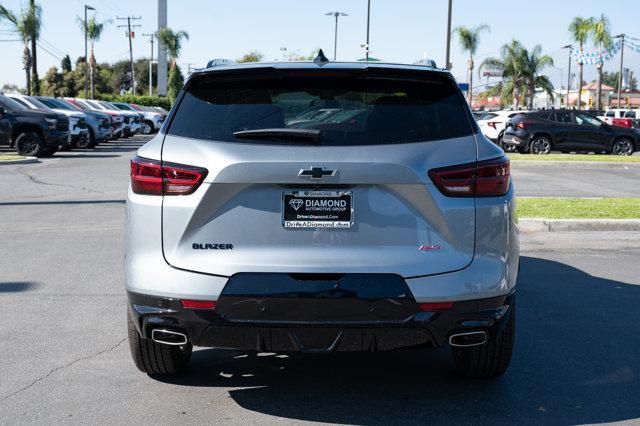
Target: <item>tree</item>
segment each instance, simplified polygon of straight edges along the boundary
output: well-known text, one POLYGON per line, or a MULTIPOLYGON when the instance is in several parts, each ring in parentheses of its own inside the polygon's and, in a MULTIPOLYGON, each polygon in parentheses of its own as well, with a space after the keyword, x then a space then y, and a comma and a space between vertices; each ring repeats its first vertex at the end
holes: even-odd
MULTIPOLYGON (((500 57, 487 57, 481 64, 479 68, 479 73, 485 68, 495 69, 501 71, 505 82, 499 86, 499 93, 504 104, 512 103, 517 108, 520 104, 521 93, 524 93, 526 80, 522 63, 522 52, 524 48, 520 42, 514 39, 508 44, 503 45, 500 50, 500 57)), ((497 92, 490 95, 497 95, 497 92)))
MULTIPOLYGON (((570 36, 573 41, 579 44, 579 50, 581 55, 583 53, 584 45, 587 41, 591 32, 593 22, 591 18, 583 18, 577 15, 570 24, 569 27, 570 36)), ((583 82, 583 65, 582 61, 579 61, 579 74, 578 81, 583 82)), ((581 104, 582 84, 578 89, 578 97, 577 108, 581 109, 581 104)))
POLYGON ((91 92, 91 98, 93 98, 95 93, 94 74, 96 63, 94 53, 94 43, 99 40, 104 30, 105 26, 111 23, 111 20, 106 20, 102 22, 97 21, 96 16, 94 15, 86 21, 86 27, 84 19, 77 16, 76 19, 86 36, 90 42, 91 46, 89 61, 90 82, 91 92))
POLYGON ((30 0, 29 6, 26 10, 22 10, 17 14, 0 4, 0 21, 7 21, 14 29, 25 45, 23 52, 23 64, 25 68, 25 74, 27 81, 27 94, 39 94, 39 80, 37 72, 36 43, 40 35, 41 23, 41 9, 39 5, 35 4, 35 0, 30 0), (29 50, 29 44, 31 44, 31 50, 29 50))
POLYGON ((468 76, 469 88, 468 95, 469 99, 468 101, 470 106, 472 105, 473 91, 473 73, 474 65, 473 56, 477 51, 480 40, 479 36, 482 31, 490 31, 489 26, 484 24, 471 28, 460 26, 454 29, 454 32, 457 33, 461 46, 464 51, 469 52, 468 69, 468 76))
POLYGON ((177 65, 177 59, 179 56, 182 46, 182 40, 184 39, 188 40, 190 35, 185 31, 174 31, 167 27, 162 27, 156 34, 160 44, 165 48, 167 53, 171 60, 171 64, 168 81, 168 90, 167 94, 173 103, 184 83, 184 78, 177 65))
POLYGON ((264 56, 263 54, 258 51, 255 51, 255 50, 245 54, 240 58, 239 58, 235 61, 239 63, 254 62, 259 62, 263 60, 264 56))
POLYGON ((58 97, 63 95, 64 88, 64 84, 63 77, 58 71, 57 67, 51 67, 44 76, 43 81, 42 93, 46 96, 51 96, 58 97))
POLYGON ((505 82, 485 91, 485 96, 491 96, 500 95, 503 103, 508 103, 511 99, 515 107, 519 107, 521 100, 525 102, 529 108, 532 108, 536 88, 540 88, 553 98, 553 85, 546 75, 541 74, 542 69, 553 64, 552 58, 547 55, 542 55, 542 49, 540 45, 536 45, 530 52, 518 40, 512 40, 512 42, 501 47, 501 58, 490 57, 485 59, 480 66, 480 71, 485 68, 501 70, 505 82))
POLYGON ((61 62, 61 70, 63 74, 70 73, 72 70, 72 66, 70 57, 67 53, 63 58, 61 62))
POLYGON ((610 24, 609 20, 605 15, 601 15, 598 19, 592 21, 591 34, 594 44, 598 51, 599 56, 597 66, 598 75, 596 99, 596 109, 601 110, 601 97, 602 82, 603 64, 602 55, 604 51, 612 46, 612 38, 610 32, 610 24))
POLYGON ((542 55, 542 48, 540 45, 536 45, 530 52, 523 48, 522 56, 524 73, 529 95, 528 98, 528 108, 532 110, 535 92, 535 88, 540 88, 545 91, 552 100, 554 96, 553 89, 555 88, 547 76, 540 73, 545 68, 553 65, 553 59, 548 55, 542 55))

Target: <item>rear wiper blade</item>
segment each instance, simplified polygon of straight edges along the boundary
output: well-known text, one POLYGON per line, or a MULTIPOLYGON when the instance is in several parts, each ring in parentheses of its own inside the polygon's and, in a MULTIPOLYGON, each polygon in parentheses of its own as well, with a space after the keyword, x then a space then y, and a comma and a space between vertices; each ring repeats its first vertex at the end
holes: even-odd
POLYGON ((266 128, 262 129, 258 129, 233 132, 234 137, 241 139, 267 139, 282 140, 298 142, 319 142, 321 137, 321 131, 314 129, 279 128, 266 128))

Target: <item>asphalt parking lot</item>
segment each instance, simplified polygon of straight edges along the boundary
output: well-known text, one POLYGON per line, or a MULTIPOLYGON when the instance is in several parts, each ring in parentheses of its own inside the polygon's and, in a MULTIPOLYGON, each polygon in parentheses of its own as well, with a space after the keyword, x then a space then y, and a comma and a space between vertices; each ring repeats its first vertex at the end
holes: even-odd
MULTIPOLYGON (((637 329, 640 298, 640 234, 554 233, 523 235, 515 356, 505 377, 493 382, 462 380, 452 374, 447 350, 363 354, 307 355, 262 354, 256 358, 241 352, 200 349, 194 352, 190 373, 173 379, 155 379, 139 373, 131 362, 126 337, 122 258, 123 221, 129 158, 145 137, 104 145, 95 150, 65 152, 33 165, 0 165, 0 298, 4 304, 0 312, 0 423, 195 423, 316 422, 381 424, 398 423, 553 423, 640 422, 640 342, 637 329)), ((572 189, 561 170, 526 168, 540 183, 528 186, 518 165, 513 170, 520 195, 545 196, 550 184, 564 195, 572 189)), ((590 172, 580 176, 581 191, 617 195, 620 180, 630 172, 622 168, 609 168, 589 180, 590 172)))

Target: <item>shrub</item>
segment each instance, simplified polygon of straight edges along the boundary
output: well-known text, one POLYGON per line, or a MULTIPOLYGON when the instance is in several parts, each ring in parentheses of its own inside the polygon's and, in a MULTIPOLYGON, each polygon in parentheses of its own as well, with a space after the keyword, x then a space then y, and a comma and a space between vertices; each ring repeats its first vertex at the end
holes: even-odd
POLYGON ((98 99, 110 102, 114 102, 133 103, 140 105, 149 106, 158 106, 163 108, 167 110, 171 110, 172 102, 168 97, 150 96, 144 96, 125 94, 126 95, 103 94, 99 94, 95 97, 98 99))

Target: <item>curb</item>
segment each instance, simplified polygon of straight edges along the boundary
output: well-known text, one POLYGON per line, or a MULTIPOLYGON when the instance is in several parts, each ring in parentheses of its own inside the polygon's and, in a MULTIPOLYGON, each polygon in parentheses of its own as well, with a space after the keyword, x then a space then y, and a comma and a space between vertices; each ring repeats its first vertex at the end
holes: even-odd
POLYGON ((640 167, 640 162, 609 162, 587 161, 578 161, 534 160, 511 160, 511 168, 526 167, 540 167, 545 165, 569 167, 573 166, 577 168, 622 168, 624 169, 640 167))
POLYGON ((37 163, 39 162, 38 158, 34 157, 29 157, 29 156, 23 159, 13 160, 0 161, 0 165, 22 164, 37 163))
POLYGON ((519 222, 519 228, 521 233, 552 232, 640 232, 640 219, 521 219, 519 222))

